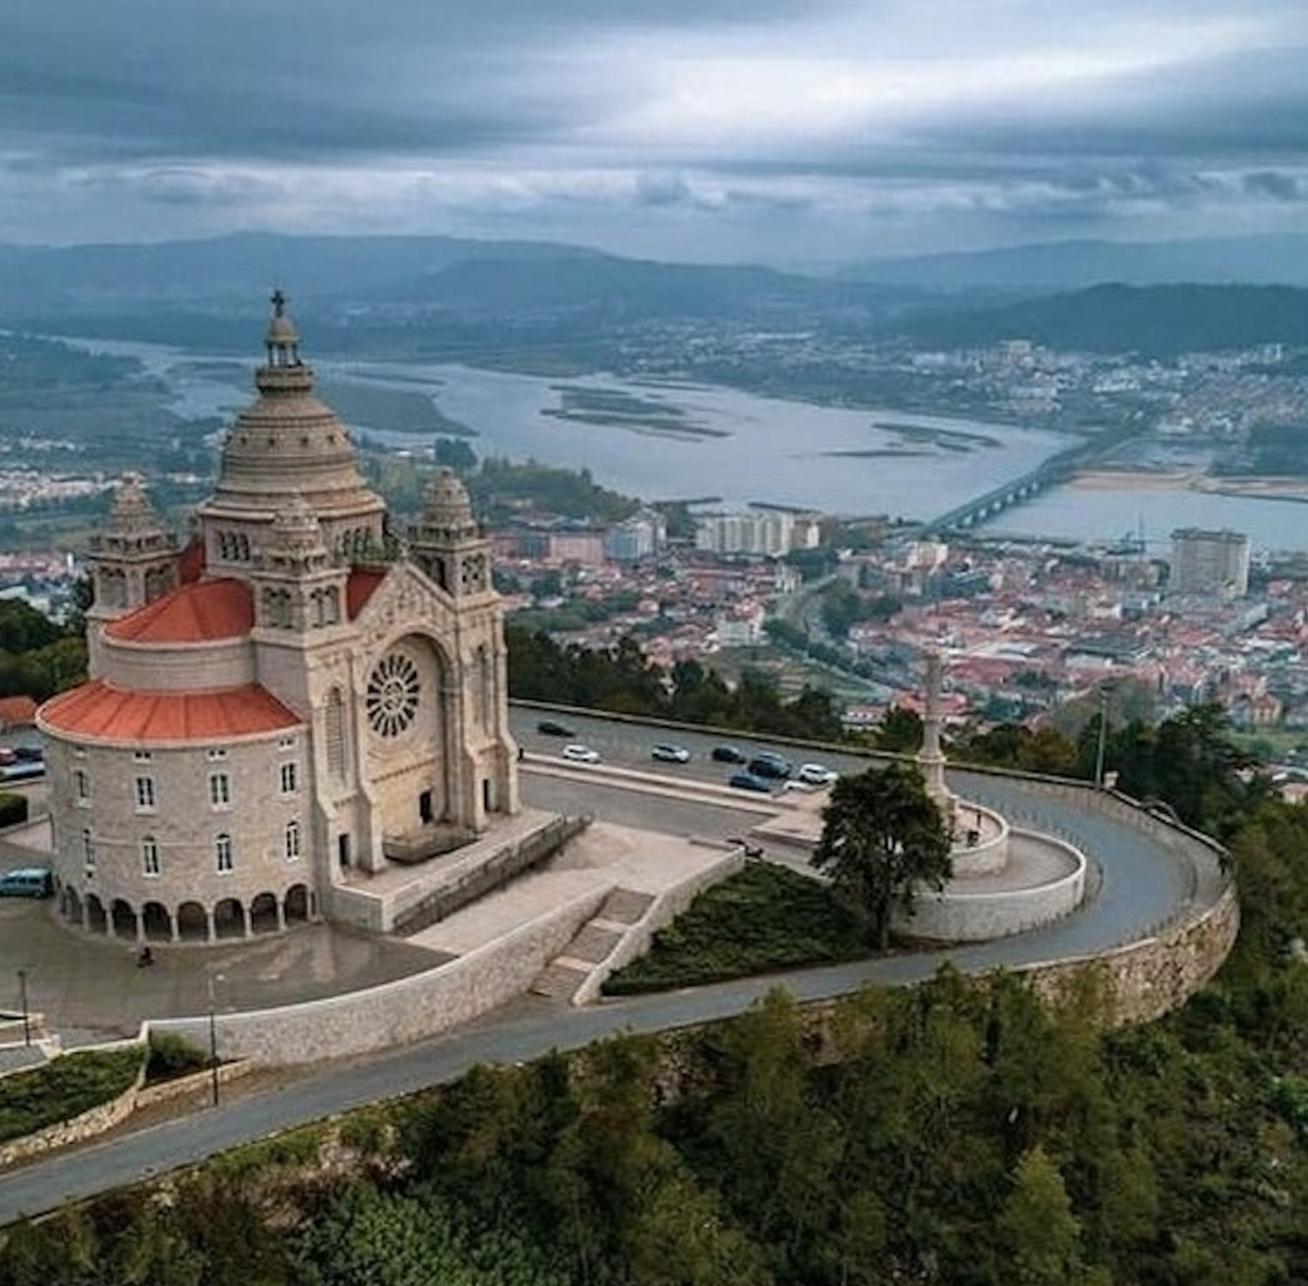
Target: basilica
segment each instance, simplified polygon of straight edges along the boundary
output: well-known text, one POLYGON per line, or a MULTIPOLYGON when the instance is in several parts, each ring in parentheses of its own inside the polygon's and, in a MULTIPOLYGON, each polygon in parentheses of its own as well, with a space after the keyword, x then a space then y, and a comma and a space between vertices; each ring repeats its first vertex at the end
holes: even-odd
POLYGON ((116 494, 109 520, 87 550, 95 599, 87 613, 90 681, 45 703, 37 718, 46 741, 55 873, 63 915, 89 930, 154 941, 206 941, 279 931, 294 922, 332 915, 334 889, 402 863, 418 863, 475 839, 518 808, 516 751, 507 726, 506 660, 501 605, 492 585, 490 554, 461 481, 445 470, 430 485, 421 519, 402 534, 390 528, 384 501, 365 485, 346 427, 318 397, 283 295, 276 293, 255 398, 226 433, 216 491, 197 511, 193 533, 185 542, 165 529, 137 478, 126 477, 116 494))

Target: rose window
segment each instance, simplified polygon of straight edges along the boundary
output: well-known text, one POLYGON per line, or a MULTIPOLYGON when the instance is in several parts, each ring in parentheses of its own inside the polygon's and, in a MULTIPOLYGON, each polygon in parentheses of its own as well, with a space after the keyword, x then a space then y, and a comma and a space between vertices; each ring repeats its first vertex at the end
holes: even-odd
POLYGON ((409 729, 413 723, 419 706, 421 687, 419 672, 416 663, 404 653, 394 652, 385 656, 376 664, 368 681, 365 704, 368 720, 373 731, 384 737, 395 737, 409 729))

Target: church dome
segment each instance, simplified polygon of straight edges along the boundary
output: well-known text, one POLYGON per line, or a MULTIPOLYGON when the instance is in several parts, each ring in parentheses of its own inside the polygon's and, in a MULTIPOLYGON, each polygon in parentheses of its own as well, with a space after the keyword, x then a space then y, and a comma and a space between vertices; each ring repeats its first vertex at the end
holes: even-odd
POLYGON ((276 292, 265 340, 268 358, 256 373, 257 400, 238 416, 224 443, 217 487, 204 511, 267 520, 280 510, 287 496, 299 493, 319 518, 365 516, 382 512, 384 502, 367 488, 358 468, 355 449, 346 429, 335 413, 315 395, 313 370, 299 359, 299 335, 280 292, 276 292))

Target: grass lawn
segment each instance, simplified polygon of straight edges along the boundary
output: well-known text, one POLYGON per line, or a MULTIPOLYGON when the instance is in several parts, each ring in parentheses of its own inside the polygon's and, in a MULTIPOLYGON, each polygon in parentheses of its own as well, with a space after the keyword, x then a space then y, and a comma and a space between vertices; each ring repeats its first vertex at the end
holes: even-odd
POLYGON ((144 1050, 138 1046, 130 1049, 67 1054, 57 1058, 38 1069, 9 1076, 0 1081, 0 1143, 31 1134, 48 1126, 71 1119, 122 1094, 132 1085, 141 1066, 144 1050))
POLYGON ((741 872, 700 894, 683 914, 656 935, 650 952, 611 976, 603 986, 605 995, 624 995, 684 987, 794 967, 856 959, 871 954, 863 924, 831 894, 829 886, 781 866, 762 862, 748 864, 741 872))

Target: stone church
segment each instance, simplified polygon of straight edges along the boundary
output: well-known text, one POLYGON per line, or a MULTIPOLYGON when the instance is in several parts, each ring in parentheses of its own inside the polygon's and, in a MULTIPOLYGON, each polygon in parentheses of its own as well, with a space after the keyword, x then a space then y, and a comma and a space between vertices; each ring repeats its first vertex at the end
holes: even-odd
POLYGON ((216 492, 198 508, 195 535, 185 544, 165 530, 137 478, 123 480, 107 523, 88 551, 95 598, 88 615, 90 680, 43 705, 37 719, 46 740, 56 874, 62 913, 88 930, 153 941, 204 941, 273 931, 329 911, 333 886, 449 850, 489 830, 498 817, 518 810, 516 752, 507 724, 506 659, 500 601, 492 586, 490 553, 461 482, 448 470, 433 481, 421 519, 401 538, 388 527, 385 502, 365 485, 348 432, 315 393, 312 370, 301 360, 299 336, 278 292, 266 336, 266 362, 255 373, 257 397, 226 435, 216 492))

